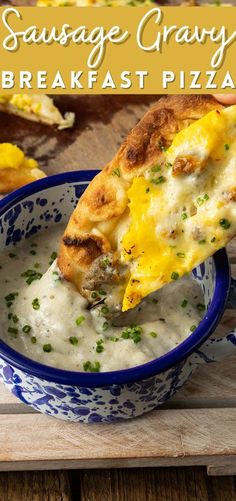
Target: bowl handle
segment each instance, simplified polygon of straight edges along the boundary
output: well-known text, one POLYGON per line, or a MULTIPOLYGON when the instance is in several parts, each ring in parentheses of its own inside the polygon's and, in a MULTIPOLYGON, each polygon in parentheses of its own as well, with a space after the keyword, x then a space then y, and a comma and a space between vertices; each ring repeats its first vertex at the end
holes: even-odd
MULTIPOLYGON (((236 352, 236 328, 224 336, 220 338, 211 338, 207 340, 207 342, 202 345, 199 350, 194 353, 191 358, 191 363, 196 364, 207 363, 211 363, 217 361, 226 356, 231 355, 236 352)), ((233 278, 231 278, 231 283, 229 295, 229 301, 236 310, 236 280, 233 278)))

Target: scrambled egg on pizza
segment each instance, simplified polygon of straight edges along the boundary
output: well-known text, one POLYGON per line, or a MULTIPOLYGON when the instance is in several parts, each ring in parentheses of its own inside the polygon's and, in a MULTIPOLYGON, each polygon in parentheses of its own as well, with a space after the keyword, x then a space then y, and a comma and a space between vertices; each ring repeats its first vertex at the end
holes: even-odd
POLYGON ((144 297, 150 293, 157 290, 167 283, 178 279, 226 244, 236 231, 236 106, 232 106, 221 111, 213 110, 177 134, 168 150, 163 152, 162 162, 149 168, 143 177, 135 177, 128 191, 130 218, 129 226, 121 241, 121 258, 129 267, 129 277, 123 300, 123 311, 133 307, 144 297))

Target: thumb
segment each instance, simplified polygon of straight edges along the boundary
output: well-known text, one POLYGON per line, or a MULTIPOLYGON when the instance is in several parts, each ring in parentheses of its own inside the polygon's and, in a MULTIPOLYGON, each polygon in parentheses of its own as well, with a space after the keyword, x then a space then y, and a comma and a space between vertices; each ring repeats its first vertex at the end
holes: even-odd
POLYGON ((215 94, 214 96, 220 103, 228 105, 236 104, 236 94, 215 94))

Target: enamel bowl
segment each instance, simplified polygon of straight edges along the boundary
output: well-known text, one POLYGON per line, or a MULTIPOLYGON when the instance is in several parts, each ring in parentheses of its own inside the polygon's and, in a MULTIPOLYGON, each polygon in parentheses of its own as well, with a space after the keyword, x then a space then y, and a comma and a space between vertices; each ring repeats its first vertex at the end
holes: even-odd
MULTIPOLYGON (((207 313, 195 331, 177 347, 166 354, 148 363, 134 368, 112 372, 96 373, 84 373, 61 370, 38 363, 16 352, 4 342, 0 340, 0 375, 3 382, 15 396, 38 411, 61 419, 88 423, 99 422, 111 422, 121 419, 126 419, 141 415, 158 407, 174 395, 182 386, 199 364, 213 362, 235 350, 236 342, 236 333, 233 331, 223 338, 214 339, 210 337, 220 320, 228 300, 236 304, 236 288, 234 280, 230 277, 230 273, 226 250, 221 250, 194 270, 194 276, 201 286, 207 308, 207 313)), ((67 221, 79 198, 97 171, 82 171, 61 174, 42 179, 26 186, 5 197, 0 203, 0 250, 16 245, 21 240, 44 229, 50 229, 53 225, 67 221)))

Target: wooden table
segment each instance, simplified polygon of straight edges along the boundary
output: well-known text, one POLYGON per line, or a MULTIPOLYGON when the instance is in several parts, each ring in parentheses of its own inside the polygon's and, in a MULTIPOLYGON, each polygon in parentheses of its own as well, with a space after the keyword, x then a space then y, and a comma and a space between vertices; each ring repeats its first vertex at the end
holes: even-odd
MULTIPOLYGON (((199 369, 181 391, 160 410, 135 420, 115 425, 86 425, 66 423, 36 413, 30 408, 20 403, 2 386, 0 394, 0 500, 65 500, 74 499, 90 501, 153 501, 218 500, 227 501, 236 500, 236 492, 233 476, 236 471, 236 354, 231 359, 199 369), (211 475, 230 475, 221 479, 211 475), (37 472, 25 472, 25 470, 38 470, 37 472)), ((35 157, 48 174, 69 170, 99 168, 109 161, 129 129, 134 125, 157 96, 141 97, 84 96, 74 97, 65 96, 55 99, 61 109, 75 111, 77 116, 74 130, 60 131, 0 114, 0 141, 11 141, 23 148, 27 154, 35 157)), ((236 325, 236 313, 229 309, 225 314, 217 333, 225 332, 236 325)), ((229 248, 233 269, 236 275, 236 249, 234 241, 229 248)))

